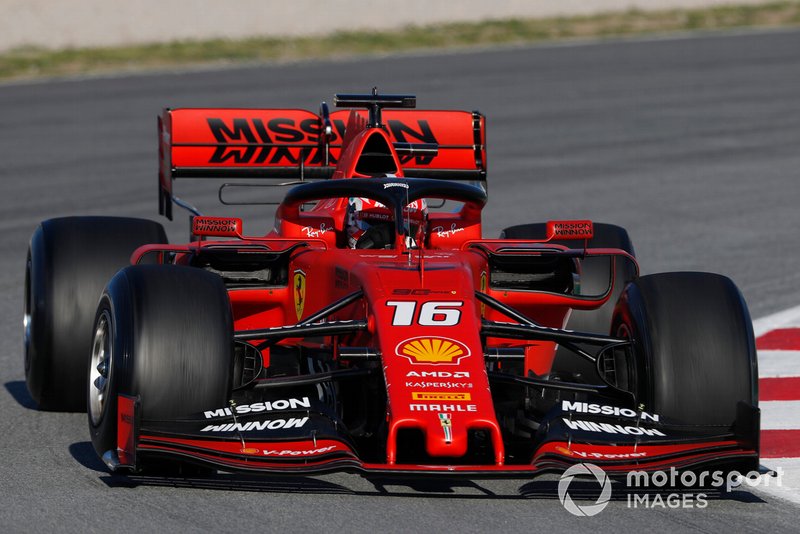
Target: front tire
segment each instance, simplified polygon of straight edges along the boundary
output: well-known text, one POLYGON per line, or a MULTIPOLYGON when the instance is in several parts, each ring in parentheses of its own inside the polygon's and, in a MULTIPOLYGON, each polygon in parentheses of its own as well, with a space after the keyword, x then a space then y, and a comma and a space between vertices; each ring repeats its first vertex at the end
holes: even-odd
POLYGON ((115 275, 102 295, 96 315, 88 389, 88 422, 94 448, 100 456, 117 447, 117 399, 120 394, 139 397, 141 420, 167 420, 222 406, 230 398, 233 361, 233 326, 229 299, 222 279, 217 275, 195 268, 167 265, 129 266, 115 275))
POLYGON ((691 425, 731 427, 736 422, 738 405, 741 401, 755 407, 758 403, 757 382, 758 378, 756 354, 752 325, 747 307, 742 295, 731 280, 721 275, 707 273, 683 272, 643 276, 628 286, 616 307, 612 334, 633 339, 635 364, 630 367, 635 376, 630 385, 645 410, 691 425))

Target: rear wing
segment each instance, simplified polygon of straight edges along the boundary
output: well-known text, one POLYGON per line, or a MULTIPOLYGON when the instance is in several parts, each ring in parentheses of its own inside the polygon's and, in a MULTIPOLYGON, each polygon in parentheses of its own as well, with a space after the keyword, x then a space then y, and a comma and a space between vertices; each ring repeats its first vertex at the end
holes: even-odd
MULTIPOLYGON (((178 178, 243 178, 300 180, 329 178, 333 175, 342 150, 348 118, 352 112, 367 117, 367 110, 342 110, 329 113, 327 105, 323 103, 319 114, 299 109, 217 109, 209 108, 165 109, 158 120, 159 140, 159 213, 172 220, 173 181, 178 178)), ((382 123, 394 144, 405 176, 480 181, 486 181, 485 117, 478 112, 436 110, 430 111, 395 109, 384 109, 382 113, 382 123), (414 152, 414 146, 434 146, 438 149, 414 152)))

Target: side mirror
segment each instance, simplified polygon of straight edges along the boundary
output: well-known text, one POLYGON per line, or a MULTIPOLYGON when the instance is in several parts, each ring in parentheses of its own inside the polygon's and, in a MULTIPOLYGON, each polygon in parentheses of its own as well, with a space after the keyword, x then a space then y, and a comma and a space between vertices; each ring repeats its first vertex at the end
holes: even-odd
POLYGON ((242 238, 242 218, 220 217, 196 216, 192 218, 192 233, 194 236, 211 237, 221 237, 242 238))
POLYGON ((587 240, 593 238, 593 223, 588 220, 565 220, 563 221, 549 221, 546 223, 547 227, 547 240, 587 240))

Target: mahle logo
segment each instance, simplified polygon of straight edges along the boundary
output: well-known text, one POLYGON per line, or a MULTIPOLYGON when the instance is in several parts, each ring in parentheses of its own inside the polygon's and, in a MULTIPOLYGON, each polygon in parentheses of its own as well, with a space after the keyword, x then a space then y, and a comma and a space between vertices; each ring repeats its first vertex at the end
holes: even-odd
POLYGON ((603 511, 608 504, 611 496, 611 482, 604 471, 596 465, 588 463, 581 463, 572 466, 563 473, 560 479, 558 487, 558 495, 561 503, 567 511, 576 516, 593 516, 598 514, 603 511), (593 476, 600 485, 602 489, 600 495, 594 504, 584 505, 579 505, 574 502, 569 492, 570 485, 576 476, 593 476))

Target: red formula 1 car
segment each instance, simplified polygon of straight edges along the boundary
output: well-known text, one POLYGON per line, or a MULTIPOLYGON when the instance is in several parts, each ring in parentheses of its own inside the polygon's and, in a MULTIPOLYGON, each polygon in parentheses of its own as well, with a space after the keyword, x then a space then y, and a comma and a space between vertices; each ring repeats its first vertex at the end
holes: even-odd
MULTIPOLYGON (((25 367, 29 392, 43 410, 86 410, 94 448, 112 471, 190 464, 231 471, 302 473, 342 470, 384 473, 432 473, 527 477, 588 460, 612 472, 717 466, 739 469, 757 468, 759 445, 756 356, 751 323, 742 295, 728 278, 708 273, 671 273, 639 277, 631 243, 622 227, 585 221, 551 221, 507 228, 498 240, 481 236, 481 213, 486 201, 485 117, 476 112, 415 110, 414 96, 373 94, 336 96, 336 106, 354 109, 330 112, 324 102, 319 113, 281 109, 166 109, 160 119, 160 212, 171 218, 173 203, 197 212, 172 194, 175 178, 279 178, 293 181, 276 213, 275 230, 264 236, 243 236, 241 219, 195 215, 189 244, 168 245, 162 225, 143 220, 101 216, 45 220, 33 234, 26 266, 25 367)), ((222 185, 220 197, 230 188, 261 184, 253 181, 222 185)))

